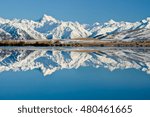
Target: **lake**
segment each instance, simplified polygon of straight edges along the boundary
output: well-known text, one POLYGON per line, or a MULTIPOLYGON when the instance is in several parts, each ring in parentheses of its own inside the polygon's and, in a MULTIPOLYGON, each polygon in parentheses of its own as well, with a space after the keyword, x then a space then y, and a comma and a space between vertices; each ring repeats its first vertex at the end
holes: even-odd
POLYGON ((101 48, 97 47, 79 48, 62 48, 56 47, 52 48, 42 47, 26 47, 22 48, 18 47, 1 47, 0 50, 0 99, 3 100, 68 100, 145 100, 150 99, 150 48, 113 48, 105 47, 101 48))

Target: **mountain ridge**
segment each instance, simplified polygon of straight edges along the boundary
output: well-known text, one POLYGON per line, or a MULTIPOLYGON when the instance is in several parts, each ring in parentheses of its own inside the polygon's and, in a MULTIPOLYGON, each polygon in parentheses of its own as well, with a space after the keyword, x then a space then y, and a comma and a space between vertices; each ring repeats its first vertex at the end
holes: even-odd
POLYGON ((93 25, 85 24, 81 24, 78 22, 65 21, 61 21, 56 19, 51 16, 44 14, 43 17, 36 21, 24 19, 11 19, 13 20, 8 19, 0 18, 0 40, 12 39, 17 40, 37 40, 58 39, 62 39, 83 38, 95 38, 103 40, 127 40, 132 41, 130 40, 144 39, 148 39, 149 41, 150 35, 150 17, 147 17, 147 18, 137 22, 133 23, 121 21, 122 22, 117 22, 111 19, 111 20, 102 24, 98 22, 94 23, 93 25), (141 30, 143 35, 135 36, 137 33, 128 34, 129 31, 135 31, 137 30, 141 30))

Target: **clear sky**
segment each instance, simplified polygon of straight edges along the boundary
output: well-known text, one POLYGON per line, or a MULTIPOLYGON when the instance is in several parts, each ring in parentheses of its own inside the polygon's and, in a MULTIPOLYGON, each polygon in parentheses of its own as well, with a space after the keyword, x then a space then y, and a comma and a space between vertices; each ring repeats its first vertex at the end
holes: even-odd
POLYGON ((93 23, 97 21, 100 22, 104 22, 110 20, 108 19, 113 19, 117 21, 121 21, 121 20, 134 22, 145 18, 149 16, 150 18, 150 0, 0 0, 0 17, 9 18, 21 18, 31 19, 35 20, 41 17, 45 14, 50 15, 58 19, 68 21, 68 20, 73 21, 78 21, 82 23, 93 23))

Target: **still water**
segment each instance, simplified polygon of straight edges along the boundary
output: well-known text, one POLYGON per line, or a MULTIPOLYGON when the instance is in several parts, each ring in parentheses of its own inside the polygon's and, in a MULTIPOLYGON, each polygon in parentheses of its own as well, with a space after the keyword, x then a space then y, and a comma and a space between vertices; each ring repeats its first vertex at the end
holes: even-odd
POLYGON ((150 99, 150 48, 77 48, 37 48, 1 48, 0 51, 0 99, 14 99, 12 100, 20 99, 18 100, 27 99, 46 99, 44 100, 50 99, 55 100, 59 99, 64 100, 68 99, 83 100, 89 100, 93 99, 98 100, 103 99, 107 100, 126 99, 126 100, 131 99, 135 100, 139 99, 141 100, 150 99))

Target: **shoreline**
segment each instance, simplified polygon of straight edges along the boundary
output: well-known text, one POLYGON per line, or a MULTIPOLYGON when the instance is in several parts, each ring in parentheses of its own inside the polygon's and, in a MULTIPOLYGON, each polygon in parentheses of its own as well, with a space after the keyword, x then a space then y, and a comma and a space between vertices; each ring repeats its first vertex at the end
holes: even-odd
POLYGON ((46 46, 44 47, 150 47, 150 41, 103 41, 95 39, 81 39, 77 40, 72 39, 68 40, 39 40, 41 41, 37 40, 4 40, 0 41, 0 47, 5 46, 21 46, 19 47, 27 46, 42 47, 46 46))

